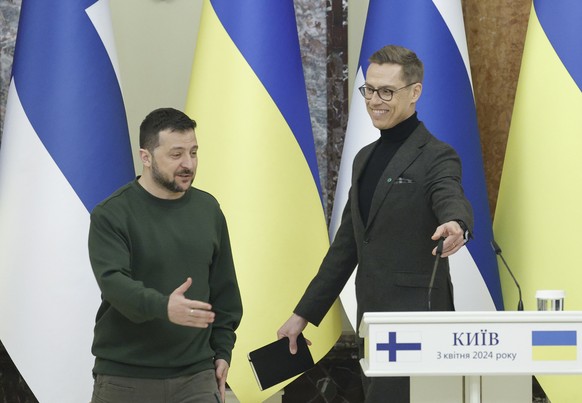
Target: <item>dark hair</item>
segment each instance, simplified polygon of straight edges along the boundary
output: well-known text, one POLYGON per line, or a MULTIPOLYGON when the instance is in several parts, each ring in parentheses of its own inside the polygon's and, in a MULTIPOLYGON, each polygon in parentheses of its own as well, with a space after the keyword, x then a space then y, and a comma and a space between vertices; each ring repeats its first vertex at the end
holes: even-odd
POLYGON ((188 117, 186 114, 173 108, 159 108, 149 113, 140 125, 140 148, 146 149, 151 152, 159 145, 159 132, 166 130, 182 132, 195 129, 196 127, 196 122, 188 117))
POLYGON ((402 79, 408 84, 417 82, 422 83, 424 74, 424 68, 422 62, 413 51, 403 47, 395 45, 387 45, 374 53, 369 59, 370 63, 382 64, 386 63, 395 64, 402 66, 402 79))

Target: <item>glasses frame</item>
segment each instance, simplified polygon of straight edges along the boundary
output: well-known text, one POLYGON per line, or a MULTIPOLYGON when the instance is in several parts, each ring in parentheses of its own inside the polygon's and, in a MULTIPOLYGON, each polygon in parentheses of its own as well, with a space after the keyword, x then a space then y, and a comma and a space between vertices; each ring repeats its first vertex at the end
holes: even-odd
POLYGON ((400 91, 417 83, 418 82, 414 82, 394 90, 384 87, 375 88, 365 84, 357 88, 361 95, 367 100, 371 100, 375 92, 381 100, 389 102, 393 99, 395 93, 400 91), (387 90, 391 93, 389 99, 384 98, 380 93, 379 90, 387 90), (365 93, 366 89, 371 90, 373 94, 368 98, 365 93))

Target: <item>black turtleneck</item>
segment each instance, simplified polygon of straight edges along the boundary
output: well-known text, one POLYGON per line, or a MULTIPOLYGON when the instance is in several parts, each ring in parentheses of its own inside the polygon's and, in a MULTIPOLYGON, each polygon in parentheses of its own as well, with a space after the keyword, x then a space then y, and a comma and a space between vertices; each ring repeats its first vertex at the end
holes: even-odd
POLYGON ((381 130, 381 136, 369 159, 363 172, 359 179, 359 200, 360 212, 364 223, 367 223, 372 200, 376 187, 381 176, 388 164, 399 148, 418 126, 420 122, 417 117, 416 111, 412 116, 393 127, 388 129, 381 130))

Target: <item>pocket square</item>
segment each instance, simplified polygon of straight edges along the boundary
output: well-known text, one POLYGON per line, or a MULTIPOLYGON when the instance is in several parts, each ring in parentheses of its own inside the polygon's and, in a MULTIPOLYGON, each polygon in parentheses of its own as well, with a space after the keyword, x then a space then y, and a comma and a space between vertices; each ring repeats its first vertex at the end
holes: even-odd
POLYGON ((398 177, 394 182, 396 184, 407 184, 414 183, 414 181, 410 179, 402 177, 398 177))

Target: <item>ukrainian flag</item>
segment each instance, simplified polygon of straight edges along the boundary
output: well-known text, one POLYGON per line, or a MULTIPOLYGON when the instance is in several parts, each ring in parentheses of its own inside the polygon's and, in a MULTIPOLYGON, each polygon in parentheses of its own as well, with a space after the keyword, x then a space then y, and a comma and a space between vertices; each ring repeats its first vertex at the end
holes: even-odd
POLYGON ((100 293, 90 266, 87 243, 91 211, 96 204, 134 177, 126 116, 116 68, 116 60, 108 0, 23 0, 8 98, 0 158, 0 337, 11 357, 38 401, 45 403, 85 402, 90 400, 93 383, 91 374, 94 358, 90 352, 95 317, 100 301, 100 293))
MULTIPOLYGON (((227 219, 244 309, 243 319, 239 330, 228 381, 240 402, 262 402, 285 384, 278 385, 263 392, 259 390, 247 358, 249 352, 276 339, 276 331, 287 319, 317 270, 329 245, 325 220, 319 188, 319 178, 303 73, 293 4, 293 0, 247 0, 243 1, 205 0, 203 6, 186 111, 198 123, 197 134, 200 146, 198 172, 194 185, 215 195, 219 201, 227 219)), ((341 329, 341 320, 337 303, 318 328, 308 327, 304 335, 313 342, 311 350, 316 361, 329 351, 339 336, 341 329)))
MULTIPOLYGON (((579 251, 582 240, 582 208, 582 101, 582 2, 575 0, 534 0, 531 11, 500 187, 494 223, 495 236, 504 249, 504 253, 521 285, 526 308, 535 306, 535 291, 541 289, 564 289, 568 298, 565 305, 572 310, 582 310, 581 276, 579 268, 582 262, 579 251)), ((561 402, 582 401, 579 376, 538 377, 550 400, 561 402)), ((517 301, 517 292, 509 276, 502 275, 503 293, 506 301, 517 301)))
POLYGON ((558 361, 577 360, 577 331, 532 331, 532 360, 537 361, 558 361))

